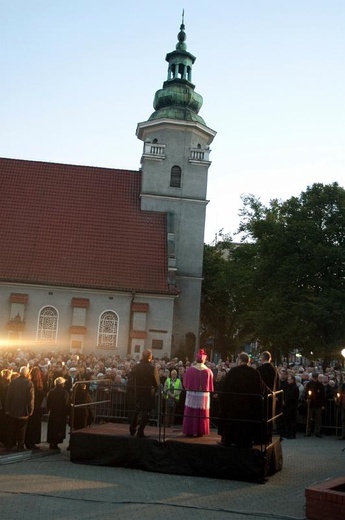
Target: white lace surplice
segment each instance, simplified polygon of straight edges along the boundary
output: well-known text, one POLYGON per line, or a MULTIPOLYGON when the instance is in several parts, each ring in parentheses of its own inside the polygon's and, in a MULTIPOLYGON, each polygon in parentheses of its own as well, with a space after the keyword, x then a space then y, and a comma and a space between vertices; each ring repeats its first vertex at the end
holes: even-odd
POLYGON ((210 405, 210 396, 209 392, 204 392, 188 391, 187 390, 186 395, 185 405, 191 408, 196 409, 209 409, 210 405))

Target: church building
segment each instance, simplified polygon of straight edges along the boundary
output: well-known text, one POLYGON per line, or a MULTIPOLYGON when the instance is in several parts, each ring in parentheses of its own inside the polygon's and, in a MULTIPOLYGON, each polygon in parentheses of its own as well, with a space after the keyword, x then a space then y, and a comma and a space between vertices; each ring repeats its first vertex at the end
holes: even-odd
POLYGON ((207 127, 199 112, 203 101, 192 82, 192 68, 196 58, 187 51, 185 27, 182 21, 175 50, 167 54, 168 69, 167 78, 154 97, 154 111, 148 120, 137 125, 136 136, 144 143, 139 171, 92 167, 4 158, 0 158, 0 345, 2 349, 25 348, 36 352, 59 351, 88 354, 139 357, 144 349, 151 348, 155 357, 172 356, 179 347, 192 338, 198 344, 207 181, 209 165, 210 145, 216 133, 207 127))

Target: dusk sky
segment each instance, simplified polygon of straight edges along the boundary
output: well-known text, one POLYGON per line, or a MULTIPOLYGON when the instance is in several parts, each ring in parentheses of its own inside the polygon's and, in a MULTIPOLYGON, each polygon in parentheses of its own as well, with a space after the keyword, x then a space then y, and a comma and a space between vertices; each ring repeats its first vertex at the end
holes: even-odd
POLYGON ((235 232, 239 222, 238 212, 242 206, 241 194, 253 194, 266 204, 273 198, 285 199, 298 195, 315 182, 345 184, 345 0, 223 0, 217 1, 190 0, 172 2, 128 0, 122 3, 110 0, 0 0, 0 157, 129 169, 139 169, 143 144, 135 136, 137 123, 147 120, 153 111, 152 103, 155 92, 161 88, 167 74, 166 54, 174 50, 184 8, 188 50, 197 58, 192 70, 195 89, 205 99, 200 114, 208 126, 218 132, 211 147, 205 243, 211 243, 220 229, 227 233, 235 232))

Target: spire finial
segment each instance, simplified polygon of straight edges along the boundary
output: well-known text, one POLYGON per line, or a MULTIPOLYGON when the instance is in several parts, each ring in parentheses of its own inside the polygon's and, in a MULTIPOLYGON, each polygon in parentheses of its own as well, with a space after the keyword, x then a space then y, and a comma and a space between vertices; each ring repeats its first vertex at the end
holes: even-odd
POLYGON ((185 32, 184 17, 184 10, 183 8, 182 15, 182 22, 180 27, 180 31, 178 35, 178 44, 176 45, 176 49, 179 50, 184 50, 184 52, 187 48, 185 41, 187 37, 185 32))

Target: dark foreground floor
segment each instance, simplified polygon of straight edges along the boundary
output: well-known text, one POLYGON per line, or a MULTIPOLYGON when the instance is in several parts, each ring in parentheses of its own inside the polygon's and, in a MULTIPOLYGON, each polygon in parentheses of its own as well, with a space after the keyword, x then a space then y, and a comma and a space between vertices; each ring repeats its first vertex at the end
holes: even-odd
POLYGON ((302 433, 294 440, 283 440, 282 447, 284 462, 282 470, 271 477, 265 485, 248 482, 164 474, 121 468, 70 463, 70 452, 66 450, 68 439, 64 443, 61 452, 8 464, 0 464, 0 500, 1 518, 15 520, 46 520, 73 520, 80 518, 91 520, 98 518, 105 520, 136 518, 144 520, 161 520, 170 517, 181 517, 190 520, 254 520, 265 518, 272 520, 305 519, 305 488, 315 483, 345 474, 345 441, 337 441, 334 436, 304 438, 302 433))

